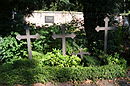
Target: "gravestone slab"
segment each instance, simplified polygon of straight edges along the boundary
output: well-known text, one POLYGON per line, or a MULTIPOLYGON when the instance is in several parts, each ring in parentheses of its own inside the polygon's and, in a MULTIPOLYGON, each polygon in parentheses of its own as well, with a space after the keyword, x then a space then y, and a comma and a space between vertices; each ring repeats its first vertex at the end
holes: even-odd
POLYGON ((45 25, 52 26, 50 25, 56 24, 60 25, 61 24, 70 23, 71 21, 77 19, 75 20, 82 21, 83 23, 84 18, 83 17, 83 13, 81 12, 67 11, 35 11, 31 13, 33 14, 27 17, 25 17, 26 22, 28 22, 34 24, 39 27, 40 26, 41 27, 45 25))

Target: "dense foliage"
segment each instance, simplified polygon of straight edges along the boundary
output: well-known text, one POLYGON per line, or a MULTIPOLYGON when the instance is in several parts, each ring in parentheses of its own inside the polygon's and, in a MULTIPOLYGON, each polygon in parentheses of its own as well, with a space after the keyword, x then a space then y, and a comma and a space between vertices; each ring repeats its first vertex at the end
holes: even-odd
MULTIPOLYGON (((108 39, 108 50, 107 54, 102 51, 103 47, 103 41, 104 32, 99 32, 98 34, 95 30, 96 25, 104 26, 104 22, 103 20, 105 16, 109 16, 112 20, 111 14, 116 13, 124 12, 125 11, 129 11, 129 4, 130 0, 126 0, 127 4, 122 0, 74 0, 76 1, 70 0, 13 0, 1 0, 0 3, 0 12, 1 10, 0 17, 0 57, 0 85, 5 85, 26 84, 30 84, 40 82, 49 82, 54 81, 58 82, 71 81, 80 81, 90 79, 94 80, 97 79, 112 79, 118 77, 123 77, 125 73, 126 64, 130 59, 128 58, 130 55, 130 50, 129 46, 130 42, 130 35, 128 27, 117 27, 117 29, 109 32, 108 39), (67 28, 66 33, 75 33, 76 37, 73 39, 67 38, 66 45, 67 49, 66 50, 66 56, 61 55, 61 39, 55 39, 57 40, 52 39, 52 33, 60 34, 61 32, 59 25, 55 25, 48 27, 39 27, 38 26, 36 30, 32 25, 31 34, 39 33, 41 35, 39 40, 32 40, 33 59, 31 60, 23 59, 27 57, 27 46, 26 40, 22 41, 17 41, 15 37, 17 34, 10 35, 11 30, 20 34, 25 34, 24 27, 25 25, 24 16, 33 13, 31 12, 35 10, 49 10, 53 11, 62 10, 66 10, 83 11, 84 15, 85 25, 84 23, 85 29, 80 29, 76 26, 78 22, 74 21, 66 25, 67 28), (82 59, 80 56, 71 55, 74 53, 79 53, 81 51, 91 53, 87 55, 84 55, 82 59)), ((113 25, 113 22, 110 21, 110 25, 113 25)))
POLYGON ((11 36, 9 36, 7 37, 1 38, 0 41, 0 63, 6 63, 10 62, 8 63, 12 62, 11 63, 16 60, 27 57, 27 52, 24 47, 24 45, 27 43, 22 41, 21 42, 17 42, 16 38, 11 36))
MULTIPOLYGON (((31 34, 39 33, 41 35, 39 40, 32 40, 32 50, 34 51, 33 54, 33 58, 40 59, 44 62, 40 62, 48 66, 59 66, 64 67, 81 66, 85 66, 83 67, 90 66, 97 66, 111 64, 111 63, 116 64, 126 65, 126 61, 124 59, 128 60, 130 59, 125 56, 127 55, 129 56, 128 52, 127 54, 125 53, 129 51, 127 49, 126 52, 124 47, 126 46, 126 45, 123 40, 127 35, 128 32, 126 31, 122 31, 125 29, 120 28, 117 30, 110 32, 110 38, 113 38, 108 41, 108 48, 109 50, 108 55, 104 53, 101 51, 103 48, 103 40, 97 40, 97 43, 96 41, 92 47, 91 45, 92 52, 88 50, 90 49, 85 47, 88 41, 87 41, 85 37, 86 37, 85 33, 83 29, 79 29, 74 26, 70 23, 71 24, 66 24, 67 28, 66 33, 70 33, 74 32, 76 35, 77 36, 73 39, 69 38, 66 39, 66 48, 67 46, 66 52, 67 56, 63 56, 61 53, 61 47, 62 49, 61 43, 61 39, 56 39, 55 41, 52 37, 53 33, 60 34, 61 32, 60 26, 56 25, 48 27, 43 27, 35 29, 31 29, 31 34), (87 52, 91 54, 85 55, 84 55, 82 59, 79 54, 78 58, 77 56, 72 56, 73 53, 76 53, 75 54, 80 52, 81 49, 82 51, 83 52, 87 52)), ((5 37, 1 38, 0 50, 1 50, 0 54, 1 58, 0 57, 1 63, 3 63, 12 62, 19 59, 28 57, 27 56, 27 45, 26 40, 20 41, 16 40, 16 35, 10 35, 9 37, 5 37)), ((24 34, 26 33, 22 33, 20 34, 24 34)))
MULTIPOLYGON (((73 40, 74 42, 75 40, 76 44, 70 40, 66 41, 69 42, 67 46, 67 54, 69 54, 69 55, 74 52, 78 52, 79 48, 82 48, 83 45, 85 49, 87 46, 87 51, 94 53, 95 49, 103 49, 103 32, 98 33, 94 30, 97 25, 104 26, 104 22, 103 20, 105 16, 109 16, 114 13, 118 13, 126 11, 129 11, 129 0, 125 0, 125 2, 122 0, 97 0, 99 1, 93 0, 94 1, 86 0, 74 0, 76 1, 70 0, 49 0, 51 1, 45 0, 1 0, 0 11, 1 9, 0 20, 1 18, 0 25, 0 35, 3 36, 9 35, 11 31, 16 31, 20 33, 21 33, 25 30, 23 29, 24 27, 25 22, 24 20, 24 16, 29 14, 34 10, 55 10, 53 11, 62 10, 68 10, 83 11, 84 15, 85 22, 84 27, 85 25, 85 33, 78 32, 74 32, 79 35, 73 40), (81 40, 79 42, 79 44, 77 40, 81 40), (75 46, 74 49, 73 50, 73 46, 75 46), (79 38, 83 37, 82 38, 82 39, 79 38), (78 47, 75 47, 77 46, 78 44, 78 47), (87 40, 82 40, 85 39, 87 40)), ((123 28, 121 30, 115 31, 114 31, 111 33, 109 38, 113 38, 108 41, 108 54, 112 53, 112 55, 115 51, 121 54, 124 57, 129 57, 129 45, 128 47, 129 41, 129 33, 128 35, 127 33, 128 37, 124 36, 118 35, 118 33, 124 35, 126 31, 125 32, 123 28), (115 50, 120 50, 118 51, 115 50)), ((53 44, 52 42, 54 41, 51 37, 52 33, 54 32, 59 33, 59 30, 57 26, 53 26, 46 29, 42 30, 44 28, 42 28, 38 31, 37 32, 41 34, 41 38, 32 44, 36 47, 32 47, 37 51, 43 52, 44 54, 51 51, 52 50, 51 47, 54 48, 56 48, 61 47, 59 39, 58 41, 56 40, 54 44, 59 44, 57 45, 59 46, 52 46, 53 44), (49 31, 48 29, 52 29, 49 31), (54 30, 53 28, 54 28, 56 29, 54 30)), ((69 28, 68 32, 72 32, 75 30, 71 31, 70 30, 74 28, 70 26, 67 28, 69 28)))
MULTIPOLYGON (((84 12, 85 22, 86 34, 87 34, 92 35, 90 34, 89 34, 89 30, 91 31, 91 28, 94 29, 93 28, 98 24, 98 25, 102 25, 102 20, 107 14, 116 13, 124 12, 124 10, 129 11, 129 0, 125 0, 125 3, 124 0, 105 0, 92 0, 94 1, 88 0, 48 0, 50 1, 46 0, 1 0, 0 3, 0 12, 1 10, 0 19, 0 35, 4 36, 8 34, 11 31, 17 31, 21 29, 22 29, 22 27, 20 28, 18 24, 19 22, 21 25, 25 22, 23 21, 24 17, 23 16, 30 14, 35 10, 39 10, 62 11, 64 10, 69 11, 82 11, 84 12), (22 21, 22 22, 20 21, 21 19, 22 21), (92 27, 90 28, 90 25, 92 27), (87 27, 89 26, 89 28, 87 27), (19 29, 16 29, 17 28, 19 29)), ((93 30, 92 30, 92 34, 93 32, 93 30)))
POLYGON ((4 36, 6 35, 10 35, 8 34, 12 31, 18 31, 20 32, 23 28, 24 23, 25 25, 24 16, 30 15, 34 10, 42 10, 59 11, 68 10, 81 11, 83 7, 82 6, 81 4, 76 1, 74 5, 74 3, 70 3, 69 0, 48 0, 50 1, 46 0, 1 0, 0 3, 0 12, 1 10, 0 18, 1 22, 0 20, 0 35, 4 36))
POLYGON ((51 52, 49 52, 46 54, 45 55, 40 53, 36 52, 33 51, 33 58, 38 59, 40 61, 41 65, 48 66, 54 67, 52 66, 59 67, 75 67, 80 66, 81 59, 78 57, 74 55, 70 56, 68 55, 64 56, 62 55, 60 50, 57 50, 55 49, 51 52))
MULTIPOLYGON (((120 14, 122 12, 126 11, 127 8, 127 12, 129 10, 128 5, 130 6, 129 3, 130 5, 130 1, 126 0, 125 1, 127 2, 124 2, 124 0, 104 0, 106 1, 102 0, 79 0, 79 1, 83 6, 84 19, 85 25, 84 23, 86 34, 86 35, 88 43, 85 45, 92 51, 91 47, 95 46, 95 44, 93 43, 100 41, 98 40, 103 40, 102 38, 103 34, 100 32, 101 35, 99 36, 97 32, 96 34, 95 27, 98 26, 104 26, 104 22, 103 19, 107 16, 111 17, 113 14, 117 15, 115 14, 120 14)), ((108 25, 112 26, 111 24, 108 25)))
POLYGON ((112 79, 117 77, 121 77, 125 76, 125 71, 123 67, 119 65, 109 65, 98 67, 49 67, 41 66, 37 60, 31 60, 23 59, 25 60, 20 60, 16 61, 12 64, 5 64, 1 66, 0 67, 0 85, 5 85, 14 86, 16 84, 29 84, 41 82, 43 83, 48 82, 54 81, 56 82, 73 81, 81 81, 89 79, 93 80, 100 79, 112 79))

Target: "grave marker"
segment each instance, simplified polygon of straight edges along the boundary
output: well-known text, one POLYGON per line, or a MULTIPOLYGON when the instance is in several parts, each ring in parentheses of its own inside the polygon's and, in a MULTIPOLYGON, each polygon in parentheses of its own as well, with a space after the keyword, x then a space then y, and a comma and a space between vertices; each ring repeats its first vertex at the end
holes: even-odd
POLYGON ((94 29, 98 32, 101 30, 105 30, 104 41, 104 51, 106 54, 107 50, 107 42, 108 30, 114 30, 116 28, 112 27, 108 27, 109 18, 107 16, 104 20, 105 22, 105 27, 100 27, 98 26, 94 29))
POLYGON ((82 49, 83 48, 79 49, 79 53, 73 53, 73 55, 80 55, 81 59, 83 59, 83 55, 90 55, 90 53, 88 52, 83 52, 82 49))
POLYGON ((65 29, 66 27, 63 23, 61 26, 62 34, 54 34, 52 35, 53 39, 60 38, 62 38, 62 49, 63 55, 66 55, 66 38, 70 38, 71 36, 72 40, 76 35, 74 33, 70 34, 65 34, 65 29))
POLYGON ((27 39, 28 54, 30 60, 31 58, 32 60, 32 56, 31 43, 31 39, 36 39, 40 38, 40 35, 38 33, 35 35, 30 35, 30 33, 29 28, 26 28, 26 35, 18 35, 15 37, 19 40, 23 39, 27 39))

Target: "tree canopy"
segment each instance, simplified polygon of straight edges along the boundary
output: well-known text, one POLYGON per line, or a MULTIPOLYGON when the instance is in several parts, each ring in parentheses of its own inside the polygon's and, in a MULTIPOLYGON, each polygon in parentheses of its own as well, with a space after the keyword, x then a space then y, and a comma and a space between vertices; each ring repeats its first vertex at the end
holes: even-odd
POLYGON ((60 11, 65 10, 72 11, 70 10, 77 11, 83 11, 85 20, 85 23, 86 33, 91 32, 93 32, 92 29, 93 28, 97 25, 102 25, 102 23, 101 19, 102 19, 109 14, 110 16, 110 14, 123 12, 124 10, 129 11, 130 9, 130 0, 1 0, 0 3, 0 22, 0 29, 1 35, 4 34, 13 30, 16 30, 16 26, 14 29, 14 25, 17 25, 17 20, 18 22, 19 20, 21 24, 23 20, 18 19, 24 16, 21 15, 26 15, 31 13, 35 10, 47 10, 60 11), (18 18, 13 19, 13 15, 20 15, 16 17, 18 18), (89 28, 89 29, 86 28, 90 27, 89 28), (3 32, 7 32, 5 33, 3 32))

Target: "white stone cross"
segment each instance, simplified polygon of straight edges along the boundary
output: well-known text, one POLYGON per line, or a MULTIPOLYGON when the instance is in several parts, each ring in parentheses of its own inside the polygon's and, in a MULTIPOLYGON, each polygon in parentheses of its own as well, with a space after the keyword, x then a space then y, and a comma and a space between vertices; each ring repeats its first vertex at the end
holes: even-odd
POLYGON ((76 35, 74 33, 70 34, 65 34, 65 27, 66 29, 65 25, 61 25, 62 34, 57 34, 59 35, 55 34, 52 35, 53 39, 60 38, 62 38, 62 51, 63 55, 66 55, 66 38, 70 38, 71 36, 72 40, 76 35))
POLYGON ((98 26, 94 29, 98 32, 101 30, 105 30, 104 41, 104 51, 106 54, 107 50, 107 42, 108 30, 114 30, 116 28, 112 27, 108 27, 109 18, 107 16, 104 20, 105 22, 105 27, 100 27, 98 26))
POLYGON ((35 35, 30 35, 30 32, 28 27, 26 30, 26 35, 18 35, 15 37, 19 40, 23 39, 27 39, 27 43, 28 51, 28 55, 29 59, 32 59, 32 55, 31 44, 31 39, 36 39, 40 38, 40 35, 38 33, 35 35))

